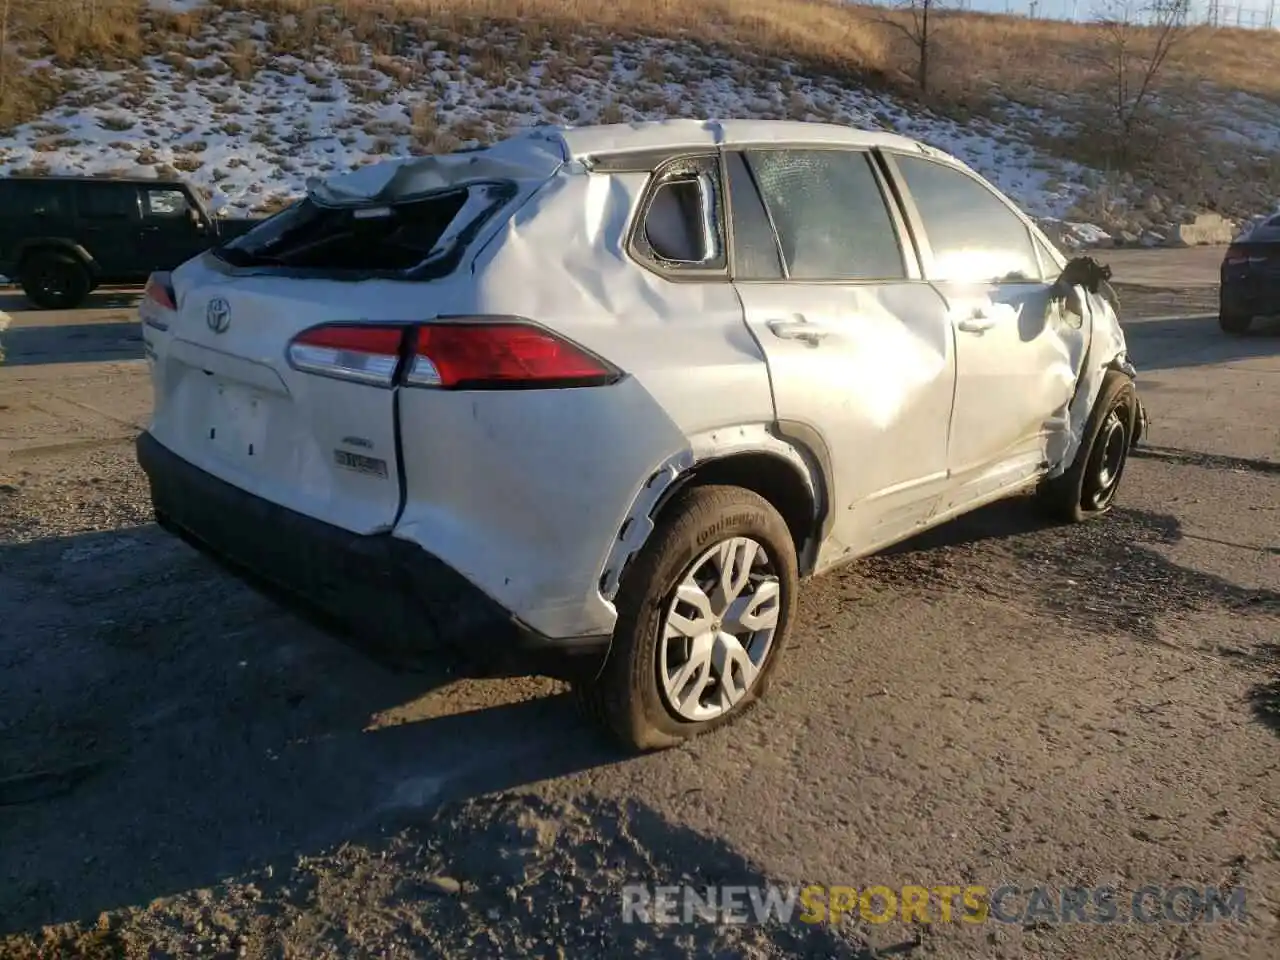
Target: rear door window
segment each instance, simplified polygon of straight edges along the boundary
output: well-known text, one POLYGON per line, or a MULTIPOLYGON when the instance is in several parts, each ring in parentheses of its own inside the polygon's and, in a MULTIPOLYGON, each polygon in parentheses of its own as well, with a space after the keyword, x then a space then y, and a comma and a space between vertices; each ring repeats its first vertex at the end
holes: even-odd
POLYGON ((1056 275, 1059 271, 1058 260, 1045 242, 1041 241, 1039 237, 1033 237, 1034 245, 1041 264, 1041 275, 1046 278, 1056 275))
POLYGON ((983 184, 959 169, 920 157, 896 155, 894 161, 918 210, 933 256, 930 279, 949 281, 991 282, 1041 280, 1042 274, 1027 226, 1005 201, 983 184))
POLYGON ((53 181, 6 179, 0 181, 0 218, 47 217, 65 216, 68 212, 65 182, 53 181))
POLYGON ((739 280, 777 281, 784 277, 778 240, 764 205, 742 154, 735 151, 727 154, 725 160, 732 226, 733 248, 733 276, 739 280))
POLYGON ((900 240, 868 154, 862 151, 834 149, 753 150, 745 155, 777 236, 788 277, 792 280, 900 280, 907 276, 900 240))
POLYGON ((233 266, 272 266, 300 270, 322 270, 328 273, 401 274, 423 270, 433 273, 446 272, 482 227, 516 191, 511 183, 474 184, 380 206, 325 206, 310 198, 301 200, 215 251, 219 257, 233 266))
POLYGON ((77 211, 81 218, 92 220, 128 220, 137 218, 139 211, 137 185, 129 184, 104 182, 102 183, 77 183, 77 211))
POLYGON ((143 216, 150 219, 170 220, 183 217, 187 213, 189 206, 188 198, 184 191, 174 188, 147 188, 143 194, 143 216))

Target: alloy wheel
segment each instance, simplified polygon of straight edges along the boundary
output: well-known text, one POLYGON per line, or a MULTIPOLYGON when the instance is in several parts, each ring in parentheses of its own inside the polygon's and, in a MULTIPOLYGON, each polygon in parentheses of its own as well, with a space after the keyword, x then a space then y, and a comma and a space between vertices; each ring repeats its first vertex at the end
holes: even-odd
POLYGON ((668 709, 680 719, 703 723, 726 714, 744 699, 756 683, 770 653, 781 613, 781 586, 774 563, 765 547, 752 538, 734 537, 707 549, 692 563, 676 589, 663 623, 658 652, 659 686, 668 709))

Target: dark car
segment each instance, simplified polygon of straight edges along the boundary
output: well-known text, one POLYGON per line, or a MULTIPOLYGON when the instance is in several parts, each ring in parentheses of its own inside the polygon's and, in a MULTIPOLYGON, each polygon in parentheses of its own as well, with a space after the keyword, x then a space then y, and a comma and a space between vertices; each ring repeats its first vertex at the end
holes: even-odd
POLYGON ((82 177, 33 177, 0 177, 0 274, 20 283, 28 298, 40 308, 74 308, 99 284, 143 283, 152 271, 172 269, 202 252, 250 229, 258 220, 213 218, 189 185, 175 181, 82 177))
POLYGON ((1233 334, 1242 334, 1248 331, 1255 317, 1280 314, 1280 213, 1259 223, 1231 243, 1221 265, 1220 305, 1219 322, 1222 331, 1233 334))

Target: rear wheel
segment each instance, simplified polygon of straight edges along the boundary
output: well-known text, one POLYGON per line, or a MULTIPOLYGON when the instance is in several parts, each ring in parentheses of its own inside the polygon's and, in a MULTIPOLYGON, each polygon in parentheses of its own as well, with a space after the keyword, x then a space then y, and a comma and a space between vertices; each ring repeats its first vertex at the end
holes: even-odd
POLYGON ((1070 522, 1079 522, 1103 515, 1110 510, 1118 490, 1138 423, 1138 404, 1136 390, 1130 376, 1116 370, 1109 370, 1106 375, 1096 403, 1085 426, 1083 439, 1072 464, 1062 476, 1043 482, 1038 491, 1039 502, 1053 517, 1070 522))
POLYGON ((37 306, 46 309, 70 309, 80 304, 88 294, 92 285, 91 277, 83 265, 72 256, 54 251, 40 251, 30 255, 22 262, 20 279, 26 297, 37 306))
POLYGON ((618 596, 618 620, 607 661, 599 678, 576 689, 587 711, 628 748, 641 751, 669 747, 735 719, 764 693, 787 638, 798 582, 795 547, 785 522, 770 504, 755 493, 737 487, 708 485, 683 491, 665 511, 650 540, 626 574, 618 596))
POLYGON ((1252 315, 1224 312, 1219 313, 1219 325, 1221 330, 1231 335, 1241 335, 1247 333, 1252 323, 1252 315))

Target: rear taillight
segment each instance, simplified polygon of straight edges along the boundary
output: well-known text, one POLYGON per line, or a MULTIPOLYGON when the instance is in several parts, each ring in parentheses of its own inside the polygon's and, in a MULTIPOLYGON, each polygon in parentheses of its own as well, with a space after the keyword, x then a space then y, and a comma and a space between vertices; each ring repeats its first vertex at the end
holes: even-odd
POLYGON ((617 372, 605 362, 550 332, 532 324, 512 321, 465 320, 420 326, 417 331, 413 357, 406 375, 406 383, 420 386, 462 389, 480 389, 595 385, 610 382, 617 372))
POLYGON ((143 294, 144 298, 168 310, 176 310, 176 297, 169 279, 170 275, 166 273, 152 273, 148 278, 143 294))
POLYGON ((612 383, 621 373, 605 361, 548 330, 519 319, 467 318, 411 325, 333 324, 305 330, 289 345, 288 356, 292 367, 306 372, 386 386, 393 385, 403 357, 404 385, 440 389, 503 389, 580 387, 612 383))
POLYGON ((391 387, 399 363, 405 328, 400 326, 344 325, 327 325, 306 330, 293 339, 288 350, 288 358, 294 368, 311 373, 391 387))
POLYGON ((1256 244, 1246 245, 1240 245, 1232 244, 1226 251, 1223 262, 1224 266, 1238 266, 1248 264, 1259 264, 1267 262, 1270 249, 1266 246, 1256 244))

